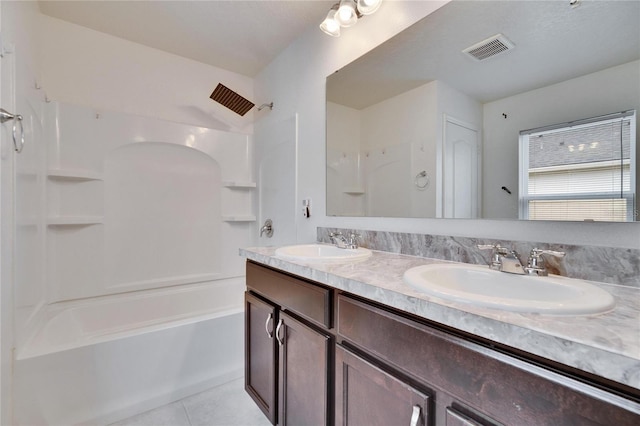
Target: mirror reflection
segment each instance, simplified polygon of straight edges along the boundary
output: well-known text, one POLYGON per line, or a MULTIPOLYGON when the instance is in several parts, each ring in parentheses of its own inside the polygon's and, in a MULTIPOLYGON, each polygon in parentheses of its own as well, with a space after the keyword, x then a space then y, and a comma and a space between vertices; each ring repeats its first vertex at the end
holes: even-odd
POLYGON ((640 2, 598 1, 580 2, 573 8, 568 1, 453 1, 327 78, 327 215, 341 216, 520 219, 590 221, 638 221, 638 156, 635 110, 640 109, 640 2))

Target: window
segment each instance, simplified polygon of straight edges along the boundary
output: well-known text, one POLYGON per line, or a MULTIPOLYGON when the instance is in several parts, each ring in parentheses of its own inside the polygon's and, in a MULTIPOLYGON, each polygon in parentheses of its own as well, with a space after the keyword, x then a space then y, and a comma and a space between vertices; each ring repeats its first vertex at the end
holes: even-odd
POLYGON ((520 196, 519 215, 521 219, 543 220, 590 221, 633 221, 635 207, 636 111, 625 112, 520 132, 520 164, 519 189, 520 196))

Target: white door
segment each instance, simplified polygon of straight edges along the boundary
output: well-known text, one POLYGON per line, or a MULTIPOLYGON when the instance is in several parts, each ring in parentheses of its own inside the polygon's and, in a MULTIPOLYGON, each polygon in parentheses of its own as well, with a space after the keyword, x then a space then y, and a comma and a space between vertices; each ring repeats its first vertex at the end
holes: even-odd
POLYGON ((470 125, 461 122, 450 117, 445 117, 443 160, 443 205, 444 209, 443 218, 477 218, 479 207, 478 199, 480 182, 479 163, 479 153, 480 147, 478 131, 470 125))

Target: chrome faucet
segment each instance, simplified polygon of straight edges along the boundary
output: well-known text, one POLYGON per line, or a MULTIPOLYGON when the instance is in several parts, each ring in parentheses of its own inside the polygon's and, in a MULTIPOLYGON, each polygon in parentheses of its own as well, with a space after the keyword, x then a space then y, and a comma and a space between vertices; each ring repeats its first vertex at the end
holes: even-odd
POLYGON ((547 276, 548 272, 542 255, 545 254, 560 258, 564 257, 565 253, 563 252, 533 248, 529 255, 526 266, 524 266, 518 253, 514 250, 496 244, 494 245, 478 245, 477 247, 482 250, 489 249, 493 250, 489 267, 492 269, 513 274, 528 275, 547 276))
POLYGON ((490 249, 493 250, 490 263, 489 264, 490 268, 498 271, 523 275, 526 273, 519 255, 515 250, 509 249, 498 244, 493 245, 478 245, 478 249, 486 250, 490 249))
POLYGON ((358 240, 360 237, 360 235, 355 233, 350 233, 348 239, 339 231, 337 232, 331 232, 329 235, 330 240, 336 247, 344 249, 358 249, 358 240))

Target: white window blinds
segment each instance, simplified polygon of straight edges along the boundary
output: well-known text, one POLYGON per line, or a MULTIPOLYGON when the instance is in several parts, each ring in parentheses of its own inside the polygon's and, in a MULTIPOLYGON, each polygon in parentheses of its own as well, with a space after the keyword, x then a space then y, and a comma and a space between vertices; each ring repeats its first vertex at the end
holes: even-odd
POLYGON ((611 115, 520 132, 520 218, 536 220, 602 221, 634 221, 635 171, 635 110, 611 115))

